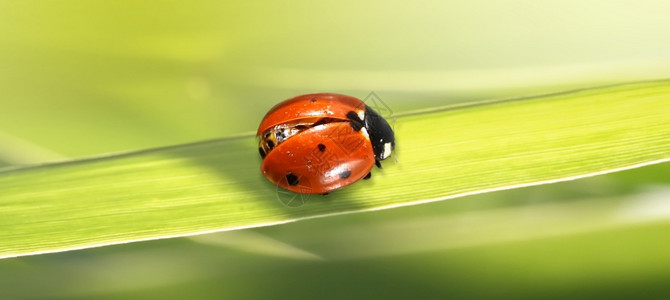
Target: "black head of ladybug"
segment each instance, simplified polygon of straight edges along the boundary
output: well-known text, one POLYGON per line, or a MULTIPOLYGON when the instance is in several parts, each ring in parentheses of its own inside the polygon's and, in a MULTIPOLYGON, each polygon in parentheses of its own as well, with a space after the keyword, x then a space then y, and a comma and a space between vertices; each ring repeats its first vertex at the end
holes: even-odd
POLYGON ((372 144, 377 166, 381 168, 379 161, 386 159, 390 156, 395 147, 395 139, 393 130, 386 120, 370 107, 366 105, 364 123, 369 135, 370 140, 372 144))
POLYGON ((364 115, 362 116, 352 111, 347 114, 347 117, 352 120, 352 125, 356 130, 360 130, 360 127, 364 127, 369 137, 369 139, 372 145, 375 158, 375 164, 380 168, 382 167, 380 161, 388 158, 391 154, 395 147, 395 139, 393 130, 386 120, 370 107, 365 105, 364 115))

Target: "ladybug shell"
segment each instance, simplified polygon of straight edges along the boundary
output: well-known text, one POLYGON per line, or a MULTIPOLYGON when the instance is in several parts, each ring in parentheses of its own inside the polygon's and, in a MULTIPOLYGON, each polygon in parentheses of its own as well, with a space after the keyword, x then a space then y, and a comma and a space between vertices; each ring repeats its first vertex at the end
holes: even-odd
MULTIPOLYGON (((355 131, 349 122, 332 122, 313 127, 297 134, 280 144, 269 153, 263 161, 261 169, 266 178, 275 184, 283 188, 294 192, 306 194, 323 194, 351 184, 366 176, 371 170, 375 162, 374 154, 371 143, 361 131, 355 131)), ((299 96, 290 106, 294 104, 310 102, 310 97, 303 99, 299 96)), ((287 110, 294 114, 298 114, 298 110, 287 110)), ((268 120, 268 125, 274 122, 268 120)), ((281 111, 281 107, 276 111, 281 111)))
POLYGON ((345 95, 329 93, 318 93, 314 94, 308 94, 295 97, 284 101, 276 105, 266 114, 259 127, 256 135, 258 135, 275 126, 281 124, 295 122, 302 119, 306 120, 322 118, 329 118, 343 120, 348 120, 346 116, 348 112, 355 111, 365 110, 365 104, 357 98, 345 95))

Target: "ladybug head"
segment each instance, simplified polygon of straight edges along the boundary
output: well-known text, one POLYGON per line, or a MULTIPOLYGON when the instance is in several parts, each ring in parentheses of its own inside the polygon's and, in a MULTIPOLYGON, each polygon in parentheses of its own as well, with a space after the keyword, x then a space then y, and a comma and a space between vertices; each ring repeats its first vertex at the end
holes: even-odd
POLYGON ((395 140, 394 133, 388 122, 375 111, 366 104, 365 109, 364 125, 368 133, 373 149, 377 165, 380 166, 379 161, 386 159, 390 156, 395 147, 395 140))

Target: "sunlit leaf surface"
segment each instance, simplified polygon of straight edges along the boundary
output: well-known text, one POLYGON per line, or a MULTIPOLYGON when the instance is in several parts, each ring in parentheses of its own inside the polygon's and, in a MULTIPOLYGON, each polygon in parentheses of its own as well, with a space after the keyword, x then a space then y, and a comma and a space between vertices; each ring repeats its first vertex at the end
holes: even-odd
POLYGON ((526 98, 441 108, 396 115, 395 120, 397 139, 397 162, 386 160, 382 170, 374 170, 372 179, 325 196, 306 196, 287 193, 268 183, 258 171, 260 161, 252 134, 218 140, 20 169, 8 169, 0 173, 0 254, 5 257, 89 247, 275 224, 322 216, 395 207, 445 199, 463 195, 576 178, 665 161, 670 158, 670 111, 666 108, 670 93, 670 81, 654 81, 597 88, 526 98))

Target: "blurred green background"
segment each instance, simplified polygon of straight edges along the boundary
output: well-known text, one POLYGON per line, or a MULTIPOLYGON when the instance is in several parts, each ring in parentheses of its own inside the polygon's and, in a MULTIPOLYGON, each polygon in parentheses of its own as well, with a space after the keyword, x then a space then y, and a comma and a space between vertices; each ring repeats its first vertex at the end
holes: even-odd
MULTIPOLYGON (((0 0, 0 168, 197 141, 254 131, 263 115, 274 103, 298 94, 321 91, 338 92, 363 98, 373 90, 395 113, 452 103, 535 94, 604 84, 670 77, 670 4, 666 1, 421 1, 412 3, 401 1, 88 1, 0 0)), ((463 198, 414 207, 306 221, 281 226, 12 259, 0 260, 0 298, 29 298, 226 297, 231 298, 380 296, 401 297, 548 299, 583 298, 670 298, 670 257, 668 253, 670 222, 670 165, 664 164, 583 180, 463 198)))

